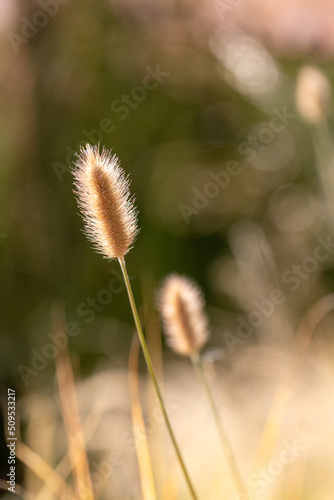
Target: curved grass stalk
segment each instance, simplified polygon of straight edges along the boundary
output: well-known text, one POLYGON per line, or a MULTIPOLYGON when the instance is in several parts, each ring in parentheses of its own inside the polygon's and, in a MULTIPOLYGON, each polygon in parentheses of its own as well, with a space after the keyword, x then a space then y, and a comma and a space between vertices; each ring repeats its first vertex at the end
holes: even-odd
POLYGON ((212 393, 205 375, 200 355, 197 353, 190 357, 195 370, 202 383, 204 390, 209 401, 213 416, 216 424, 226 461, 230 470, 232 478, 239 496, 239 500, 249 500, 249 498, 238 467, 227 433, 225 429, 212 393))
POLYGON ((133 427, 142 430, 140 438, 135 434, 135 442, 137 458, 139 468, 141 485, 142 489, 143 500, 157 500, 150 454, 145 423, 139 394, 138 367, 139 347, 140 349, 138 337, 134 334, 130 349, 129 360, 129 373, 128 377, 129 381, 130 396, 133 427))
POLYGON ((193 500, 199 500, 195 492, 193 485, 186 467, 169 420, 169 418, 165 408, 161 392, 159 386, 151 360, 151 359, 143 332, 136 305, 127 271, 126 269, 124 257, 118 258, 125 282, 129 300, 132 311, 135 324, 145 360, 148 370, 152 380, 163 415, 167 429, 177 456, 179 463, 193 500))

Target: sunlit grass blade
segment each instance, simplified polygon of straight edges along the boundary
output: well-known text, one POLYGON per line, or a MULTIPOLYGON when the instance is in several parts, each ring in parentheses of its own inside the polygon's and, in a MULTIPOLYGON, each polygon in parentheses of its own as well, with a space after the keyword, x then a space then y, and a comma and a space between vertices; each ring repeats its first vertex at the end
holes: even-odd
POLYGON ((139 394, 138 371, 139 341, 137 335, 135 335, 132 340, 129 356, 129 384, 131 403, 131 408, 133 427, 134 431, 140 428, 140 437, 135 431, 134 434, 135 444, 139 468, 142 491, 143 496, 143 500, 156 500, 157 496, 156 495, 149 448, 145 424, 139 394))
POLYGON ((138 335, 147 367, 153 383, 159 402, 161 408, 168 432, 170 437, 178 459, 185 479, 192 497, 194 500, 198 500, 195 491, 187 469, 170 423, 168 415, 164 404, 162 396, 155 373, 145 339, 133 294, 131 285, 126 268, 124 258, 119 258, 119 261, 125 281, 130 304, 132 311, 138 335))
MULTIPOLYGON (((58 354, 55 359, 56 367, 56 374, 58 385, 58 389, 65 430, 68 443, 70 460, 74 478, 75 489, 80 500, 94 500, 94 496, 84 439, 79 409, 74 378, 72 367, 67 348, 65 346, 58 354)), ((65 320, 63 312, 58 307, 54 307, 52 325, 54 335, 59 331, 65 331, 65 320)))
POLYGON ((296 336, 291 368, 281 382, 278 388, 264 425, 259 441, 255 457, 255 463, 258 468, 269 462, 278 439, 284 417, 289 403, 294 392, 295 383, 298 378, 304 360, 308 352, 313 335, 317 326, 322 319, 334 309, 334 293, 327 295, 314 304, 306 314, 300 324, 296 336))
POLYGON ((41 457, 22 442, 18 441, 16 448, 16 455, 19 460, 32 470, 58 498, 66 494, 71 496, 71 498, 79 498, 74 491, 54 469, 41 457))
POLYGON ((202 384, 211 408, 212 413, 214 418, 219 435, 225 458, 231 474, 234 484, 239 496, 243 500, 248 500, 248 496, 234 453, 227 433, 221 418, 212 392, 205 375, 201 358, 199 354, 194 354, 191 359, 195 370, 202 384))

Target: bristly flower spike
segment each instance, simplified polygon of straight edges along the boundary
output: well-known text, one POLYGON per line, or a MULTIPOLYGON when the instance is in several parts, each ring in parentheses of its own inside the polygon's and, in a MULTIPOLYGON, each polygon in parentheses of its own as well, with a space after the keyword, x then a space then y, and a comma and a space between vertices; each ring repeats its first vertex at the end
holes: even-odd
POLYGON ((210 404, 220 437, 222 446, 234 483, 239 494, 238 498, 248 500, 248 495, 241 476, 231 445, 212 392, 206 378, 200 353, 201 349, 209 338, 209 331, 208 320, 204 310, 204 298, 201 290, 195 282, 183 276, 172 274, 166 278, 158 294, 158 305, 160 310, 168 344, 175 352, 189 357, 202 383, 210 404))
POLYGON ((120 165, 117 157, 103 147, 101 155, 98 147, 87 144, 84 148, 81 148, 73 173, 75 181, 75 192, 80 210, 83 216, 85 224, 85 231, 89 239, 94 243, 96 250, 109 259, 122 258, 130 250, 138 232, 137 221, 137 211, 134 205, 134 198, 130 196, 129 186, 130 182, 120 165))
POLYGON ((162 318, 169 346, 177 353, 190 357, 199 352, 208 339, 209 335, 208 321, 204 311, 204 298, 201 290, 195 282, 183 276, 172 274, 166 278, 158 294, 158 303, 162 318))

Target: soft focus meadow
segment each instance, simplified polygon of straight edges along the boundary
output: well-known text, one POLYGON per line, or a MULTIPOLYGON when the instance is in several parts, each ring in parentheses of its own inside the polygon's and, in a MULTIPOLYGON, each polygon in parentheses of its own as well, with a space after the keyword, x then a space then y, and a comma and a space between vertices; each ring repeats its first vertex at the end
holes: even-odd
POLYGON ((128 0, 0 0, 0 177, 0 240, 1 298, 0 347, 1 402, 0 497, 45 500, 186 500, 192 498, 166 429, 162 413, 139 346, 122 273, 117 261, 103 259, 87 240, 73 191, 72 167, 85 143, 113 150, 131 181, 140 231, 125 261, 167 413, 199 500, 332 500, 334 488, 334 341, 334 128, 332 107, 334 7, 330 1, 210 0, 157 2, 128 0), (190 360, 169 347, 157 304, 158 290, 171 272, 187 276, 203 290, 210 335, 201 352, 201 367, 230 442, 247 494, 238 494, 205 391, 190 360), (8 492, 7 389, 16 390, 16 494, 8 492))

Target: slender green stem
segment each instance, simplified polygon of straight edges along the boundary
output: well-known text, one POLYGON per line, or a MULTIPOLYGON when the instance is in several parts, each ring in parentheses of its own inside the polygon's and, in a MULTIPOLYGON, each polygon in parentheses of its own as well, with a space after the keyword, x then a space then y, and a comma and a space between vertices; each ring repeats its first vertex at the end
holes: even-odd
POLYGON ((194 354, 191 359, 195 370, 203 385, 207 397, 209 401, 219 434, 224 454, 228 465, 236 488, 240 496, 239 498, 243 500, 248 500, 249 498, 240 473, 228 436, 221 419, 212 393, 204 373, 203 365, 199 354, 194 354))
POLYGON ((182 470, 193 500, 198 500, 183 459, 171 426, 164 404, 162 396, 155 373, 144 335, 139 317, 130 282, 126 268, 123 256, 119 261, 121 267, 125 282, 130 303, 136 327, 146 364, 154 386, 161 408, 167 428, 175 450, 182 470))

